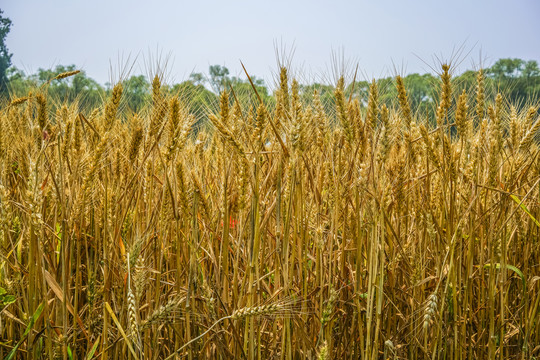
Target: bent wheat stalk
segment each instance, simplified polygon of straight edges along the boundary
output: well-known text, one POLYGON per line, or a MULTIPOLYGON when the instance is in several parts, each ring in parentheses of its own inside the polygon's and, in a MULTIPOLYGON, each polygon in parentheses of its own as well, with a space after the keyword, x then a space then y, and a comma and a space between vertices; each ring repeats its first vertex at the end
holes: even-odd
POLYGON ((252 317, 257 316, 266 316, 274 314, 281 310, 286 310, 286 305, 276 303, 272 304, 264 305, 252 307, 246 307, 234 310, 232 314, 221 318, 212 324, 205 332, 191 340, 176 350, 164 360, 171 359, 189 345, 205 336, 207 334, 220 323, 225 320, 229 319, 234 320, 240 320, 244 318, 252 317))

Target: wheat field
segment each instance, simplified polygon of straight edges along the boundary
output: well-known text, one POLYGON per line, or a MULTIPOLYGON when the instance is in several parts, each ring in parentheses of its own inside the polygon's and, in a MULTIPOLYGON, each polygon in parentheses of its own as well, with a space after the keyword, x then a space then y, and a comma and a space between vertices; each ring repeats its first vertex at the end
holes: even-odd
MULTIPOLYGON (((439 83, 434 84, 436 115, 433 119, 411 108, 403 78, 396 76, 397 96, 390 107, 380 102, 381 90, 373 80, 367 102, 346 93, 354 79, 338 79, 332 103, 323 103, 318 93, 302 94, 285 67, 280 69, 274 106, 243 101, 229 88, 220 95, 219 111, 208 114, 209 121, 201 125, 188 109, 189 96, 162 92, 162 79, 156 75, 152 84, 152 101, 136 114, 123 107, 122 82, 116 83, 109 97, 88 114, 79 112, 77 103, 62 103, 48 98, 46 84, 0 108, 0 359, 400 359, 532 359, 540 355, 539 305, 540 301, 539 234, 540 159, 536 136, 540 123, 537 104, 509 104, 503 94, 492 94, 484 90, 484 73, 478 70, 476 87, 457 94, 449 65, 442 65, 439 83)), ((51 82, 77 73, 58 74, 51 82)))

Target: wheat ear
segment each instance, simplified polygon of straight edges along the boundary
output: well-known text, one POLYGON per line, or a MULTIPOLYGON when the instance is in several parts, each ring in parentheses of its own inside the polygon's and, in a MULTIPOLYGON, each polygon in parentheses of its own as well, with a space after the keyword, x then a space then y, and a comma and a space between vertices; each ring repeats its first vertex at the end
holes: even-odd
POLYGON ((205 332, 193 339, 188 342, 181 347, 176 350, 164 360, 171 359, 182 350, 192 343, 198 340, 204 336, 212 330, 216 326, 221 322, 227 319, 237 320, 248 317, 254 316, 265 315, 269 315, 278 311, 284 307, 279 304, 267 304, 269 305, 264 305, 252 307, 246 307, 235 310, 232 314, 221 318, 212 324, 205 332))
POLYGON ((132 337, 136 339, 135 343, 136 343, 138 348, 141 349, 141 340, 139 335, 137 318, 136 309, 136 303, 135 296, 132 290, 131 285, 131 273, 130 268, 129 253, 127 254, 128 276, 128 290, 127 294, 128 306, 128 327, 132 337))

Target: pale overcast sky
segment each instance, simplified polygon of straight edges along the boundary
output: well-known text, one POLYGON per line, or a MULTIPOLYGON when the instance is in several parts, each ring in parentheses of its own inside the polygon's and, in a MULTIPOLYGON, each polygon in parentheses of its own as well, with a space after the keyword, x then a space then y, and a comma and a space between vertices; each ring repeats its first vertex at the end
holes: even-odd
POLYGON ((292 69, 308 82, 322 75, 331 78, 332 53, 342 54, 350 64, 358 64, 364 78, 394 75, 396 66, 400 73, 426 72, 431 70, 423 61, 433 65, 433 55, 449 59, 455 49, 463 45, 462 64, 457 71, 471 68, 481 60, 487 67, 499 58, 512 57, 540 61, 540 0, 471 0, 447 1, 425 0, 329 1, 307 0, 237 1, 97 0, 3 0, 0 7, 13 23, 6 45, 13 54, 13 64, 29 73, 35 72, 38 68, 52 68, 59 64, 75 64, 102 85, 110 79, 110 63, 114 68, 113 80, 118 77, 118 63, 125 64, 128 56, 137 60, 131 74, 148 73, 148 64, 155 65, 157 57, 168 58, 168 81, 177 82, 187 79, 191 72, 207 72, 208 65, 219 64, 228 67, 233 75, 241 75, 240 59, 251 74, 264 78, 269 85, 273 83, 272 75, 276 69, 276 48, 284 49, 288 59, 293 48, 292 69))

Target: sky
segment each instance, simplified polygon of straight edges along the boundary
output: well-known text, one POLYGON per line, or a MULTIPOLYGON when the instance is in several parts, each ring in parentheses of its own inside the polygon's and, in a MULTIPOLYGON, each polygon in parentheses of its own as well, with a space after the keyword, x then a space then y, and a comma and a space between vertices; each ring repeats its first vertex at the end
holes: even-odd
POLYGON ((264 79, 268 85, 273 85, 279 62, 290 66, 290 71, 303 82, 320 81, 331 82, 339 72, 352 73, 358 64, 359 77, 365 80, 399 74, 432 72, 440 67, 440 61, 453 61, 456 72, 491 65, 499 58, 517 58, 540 61, 540 0, 457 0, 449 1, 423 0, 331 1, 309 0, 268 1, 252 0, 206 1, 126 0, 3 0, 0 7, 13 24, 6 41, 14 65, 28 73, 35 73, 40 68, 50 69, 58 65, 74 64, 100 83, 115 82, 127 75, 153 75, 158 69, 164 72, 166 82, 175 83, 188 79, 192 72, 207 73, 209 65, 218 64, 227 67, 234 76, 242 76, 241 61, 250 74, 264 79))

